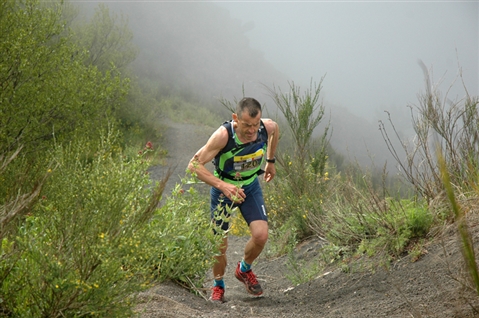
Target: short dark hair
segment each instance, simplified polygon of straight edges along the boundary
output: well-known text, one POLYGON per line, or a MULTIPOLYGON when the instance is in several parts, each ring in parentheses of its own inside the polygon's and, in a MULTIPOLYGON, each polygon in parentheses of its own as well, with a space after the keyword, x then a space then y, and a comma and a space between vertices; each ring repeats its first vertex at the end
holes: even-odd
POLYGON ((238 117, 241 117, 242 113, 246 111, 247 111, 249 116, 253 118, 257 116, 260 111, 261 113, 261 105, 256 99, 249 97, 245 97, 238 102, 236 109, 236 113, 238 117))

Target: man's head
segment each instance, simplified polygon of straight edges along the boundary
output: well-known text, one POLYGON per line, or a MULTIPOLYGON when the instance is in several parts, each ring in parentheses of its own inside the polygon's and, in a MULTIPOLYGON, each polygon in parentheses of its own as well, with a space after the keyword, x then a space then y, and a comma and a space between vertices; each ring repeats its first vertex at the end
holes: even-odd
POLYGON ((261 113, 261 105, 256 99, 248 97, 245 97, 238 102, 236 109, 236 113, 239 119, 241 119, 244 112, 246 112, 251 118, 257 117, 258 113, 261 113))
POLYGON ((253 98, 242 98, 237 105, 236 112, 232 115, 233 119, 236 124, 235 128, 237 134, 243 142, 247 142, 255 140, 257 136, 257 133, 260 127, 261 117, 261 106, 259 102, 253 98))

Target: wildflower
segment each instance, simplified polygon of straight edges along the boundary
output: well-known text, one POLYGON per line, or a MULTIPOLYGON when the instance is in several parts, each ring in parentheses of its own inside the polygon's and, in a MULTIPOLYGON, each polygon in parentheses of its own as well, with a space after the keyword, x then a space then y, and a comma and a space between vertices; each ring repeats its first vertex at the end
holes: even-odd
POLYGON ((151 149, 152 151, 153 147, 153 146, 151 142, 149 141, 147 142, 145 147, 147 148, 145 149, 151 149))
POLYGON ((44 194, 42 197, 42 200, 46 200, 47 198, 44 194))
POLYGON ((288 165, 291 166, 292 164, 291 160, 290 162, 289 160, 288 165))
POLYGON ((52 169, 48 169, 47 172, 50 173, 52 172, 52 169))
POLYGON ((186 191, 184 189, 180 189, 179 192, 181 194, 182 194, 186 191))
POLYGON ((102 240, 105 236, 104 233, 100 233, 102 234, 99 234, 99 236, 102 240))
POLYGON ((141 150, 137 153, 140 155, 144 154, 143 153, 141 150))

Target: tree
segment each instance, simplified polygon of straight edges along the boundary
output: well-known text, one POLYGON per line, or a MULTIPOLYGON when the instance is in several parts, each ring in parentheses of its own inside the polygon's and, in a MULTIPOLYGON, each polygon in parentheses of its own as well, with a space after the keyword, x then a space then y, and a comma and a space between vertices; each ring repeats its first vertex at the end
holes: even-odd
POLYGON ((111 14, 107 5, 100 4, 90 22, 76 27, 76 36, 81 46, 87 49, 85 60, 86 65, 93 65, 103 72, 108 71, 113 65, 118 70, 123 71, 136 57, 138 50, 132 43, 133 35, 132 31, 128 28, 128 20, 122 14, 119 18, 116 14, 111 14))
POLYGON ((8 0, 0 3, 0 52, 0 126, 0 154, 11 151, 24 144, 24 153, 33 153, 32 157, 47 146, 55 136, 56 140, 68 139, 74 131, 82 130, 84 134, 97 131, 108 119, 109 111, 119 103, 127 88, 127 81, 119 78, 114 72, 107 70, 103 74, 94 67, 83 63, 86 59, 86 51, 74 43, 62 17, 63 8, 62 4, 53 3, 43 4, 36 0, 24 0, 20 1, 8 0))

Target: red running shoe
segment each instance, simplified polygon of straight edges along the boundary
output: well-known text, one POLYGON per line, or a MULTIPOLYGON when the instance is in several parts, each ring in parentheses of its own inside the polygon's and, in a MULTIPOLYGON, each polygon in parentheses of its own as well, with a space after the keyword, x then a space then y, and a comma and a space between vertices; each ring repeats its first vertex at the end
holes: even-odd
POLYGON ((235 276, 238 280, 244 284, 245 284, 246 290, 251 294, 255 296, 259 296, 262 295, 263 291, 260 285, 257 280, 256 275, 252 272, 251 268, 249 271, 243 272, 240 269, 240 263, 239 261, 235 272, 235 276))
POLYGON ((225 292, 224 288, 223 288, 219 286, 214 286, 212 289, 212 293, 210 297, 210 301, 215 302, 225 303, 224 294, 225 292))

